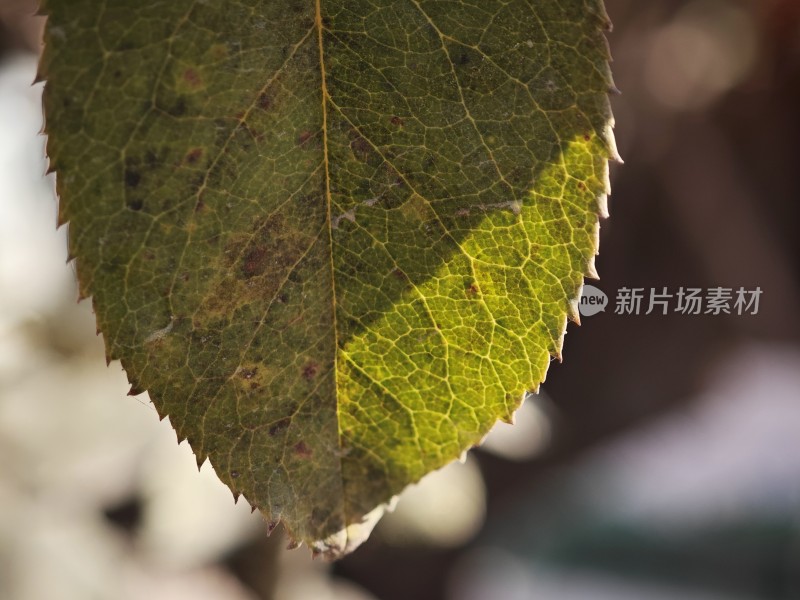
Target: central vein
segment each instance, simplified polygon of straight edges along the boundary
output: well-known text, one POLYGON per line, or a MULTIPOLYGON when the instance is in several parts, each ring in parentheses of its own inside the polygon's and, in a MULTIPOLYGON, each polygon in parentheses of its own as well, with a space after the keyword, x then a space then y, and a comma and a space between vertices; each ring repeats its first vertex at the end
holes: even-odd
MULTIPOLYGON (((341 450, 342 442, 341 420, 339 414, 338 381, 338 329, 336 319, 336 292, 333 253, 332 201, 330 189, 330 179, 327 117, 329 98, 327 87, 323 41, 323 26, 321 6, 321 0, 315 0, 315 22, 317 33, 321 83, 322 124, 323 136, 323 160, 325 175, 325 197, 327 216, 327 228, 329 236, 330 269, 331 277, 331 303, 333 334, 333 367, 334 395, 336 406, 338 437, 338 445, 341 450)), ((340 461, 340 474, 342 487, 343 513, 343 525, 345 532, 345 546, 347 543, 347 522, 346 497, 344 487, 344 478, 340 461)))

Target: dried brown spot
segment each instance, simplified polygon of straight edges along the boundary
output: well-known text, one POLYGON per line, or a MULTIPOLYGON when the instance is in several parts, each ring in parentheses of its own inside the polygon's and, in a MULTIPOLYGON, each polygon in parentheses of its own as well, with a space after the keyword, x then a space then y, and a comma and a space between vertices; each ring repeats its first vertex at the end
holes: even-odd
POLYGON ((365 160, 368 158, 371 148, 369 142, 361 136, 356 136, 350 143, 350 148, 356 158, 363 160, 365 160))
POLYGON ((592 136, 588 133, 586 133, 583 135, 583 139, 586 141, 590 141, 591 137, 592 136))
POLYGON ((256 376, 257 370, 255 367, 251 369, 244 369, 240 372, 240 376, 244 379, 249 380, 256 376))
POLYGON ((124 175, 124 179, 126 187, 130 188, 134 188, 138 186, 141 179, 141 175, 137 171, 130 169, 126 169, 124 175))
POLYGON ((257 103, 259 108, 266 111, 272 108, 274 103, 274 100, 271 94, 267 92, 262 92, 259 96, 257 103))
POLYGON ((319 370, 319 364, 311 362, 303 367, 302 374, 303 378, 307 381, 311 381, 317 374, 319 370))
POLYGON ((304 441, 301 441, 296 444, 293 447, 295 454, 302 458, 309 459, 313 454, 313 452, 304 441))
MULTIPOLYGON (((186 99, 181 95, 174 104, 158 106, 168 114, 174 117, 180 117, 186 114, 188 109, 186 99)), ((148 105, 145 109, 145 111, 150 111, 150 106, 148 105)))
POLYGON ((476 282, 472 282, 467 286, 466 291, 468 295, 473 296, 478 294, 479 290, 479 288, 476 282))
POLYGON ((403 270, 399 268, 396 268, 391 271, 391 275, 392 275, 397 279, 403 281, 408 281, 408 276, 403 270))
POLYGON ((307 130, 302 132, 298 137, 297 141, 298 145, 303 146, 313 137, 313 133, 307 130))
POLYGON ((582 182, 578 182, 577 187, 581 190, 585 190, 586 188, 585 184, 582 182))
POLYGON ((391 124, 397 127, 402 127, 404 124, 404 120, 398 116, 393 116, 390 120, 391 124))
POLYGON ((266 271, 268 258, 269 254, 267 248, 263 246, 256 246, 247 252, 244 258, 242 267, 245 278, 251 278, 262 274, 266 271))
POLYGON ((288 428, 291 423, 291 420, 288 416, 274 423, 268 430, 268 434, 272 437, 284 432, 288 428))
POLYGON ((203 148, 192 148, 186 155, 185 158, 185 162, 190 165, 193 165, 197 163, 203 155, 204 151, 203 148))
POLYGON ((195 88, 199 87, 203 84, 202 79, 197 71, 193 68, 187 68, 183 74, 183 79, 190 87, 195 88))
MULTIPOLYGON (((280 293, 283 282, 299 276, 303 269, 297 265, 307 253, 309 245, 314 242, 306 233, 294 227, 287 227, 285 217, 279 213, 252 221, 252 232, 229 235, 221 245, 221 259, 218 264, 223 274, 214 282, 212 291, 204 297, 200 311, 205 319, 226 318, 245 306, 265 307, 280 293)), ((214 209, 224 211, 224 206, 214 209)))

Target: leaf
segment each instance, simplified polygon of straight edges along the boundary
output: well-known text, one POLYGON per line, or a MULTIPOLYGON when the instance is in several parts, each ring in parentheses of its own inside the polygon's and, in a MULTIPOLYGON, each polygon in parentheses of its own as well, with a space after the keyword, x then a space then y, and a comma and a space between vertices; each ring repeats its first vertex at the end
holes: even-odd
POLYGON ((592 275, 599 217, 605 210, 607 159, 614 156, 607 92, 611 86, 605 37, 608 21, 600 0, 483 1, 267 1, 175 0, 157 4, 126 0, 49 0, 46 48, 39 76, 48 79, 44 97, 51 168, 57 169, 61 224, 68 222, 71 255, 76 256, 81 296, 91 296, 110 360, 120 359, 137 394, 147 389, 162 418, 168 415, 181 440, 187 437, 200 463, 209 458, 222 482, 315 551, 335 557, 356 547, 391 496, 478 443, 498 419, 510 420, 525 391, 538 388, 552 356, 559 357, 568 314, 577 320, 575 300, 584 274, 592 275))

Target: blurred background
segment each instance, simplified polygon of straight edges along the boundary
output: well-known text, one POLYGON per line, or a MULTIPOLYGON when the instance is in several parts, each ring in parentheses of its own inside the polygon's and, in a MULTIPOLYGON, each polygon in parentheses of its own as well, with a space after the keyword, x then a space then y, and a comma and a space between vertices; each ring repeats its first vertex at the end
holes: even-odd
POLYGON ((618 95, 612 97, 618 145, 626 164, 612 167, 611 219, 602 223, 598 286, 612 298, 620 287, 759 287, 763 290, 758 315, 614 315, 612 309, 569 326, 563 364, 553 364, 541 394, 527 399, 513 427, 499 426, 480 451, 411 487, 360 550, 334 565, 312 560, 306 548, 287 552, 279 531, 268 538, 262 521, 232 499, 207 464, 198 472, 188 446, 178 444, 167 421, 159 422, 147 396, 127 397, 127 382, 118 362, 106 367, 89 304, 78 302, 72 267, 66 263, 65 231, 55 231, 54 177, 45 176, 40 84, 33 85, 43 19, 33 17, 34 0, 0 0, 0 598, 10 600, 88 599, 165 600, 354 599, 536 600, 799 599, 800 595, 800 221, 800 6, 797 0, 606 0, 615 28, 609 36, 618 95))

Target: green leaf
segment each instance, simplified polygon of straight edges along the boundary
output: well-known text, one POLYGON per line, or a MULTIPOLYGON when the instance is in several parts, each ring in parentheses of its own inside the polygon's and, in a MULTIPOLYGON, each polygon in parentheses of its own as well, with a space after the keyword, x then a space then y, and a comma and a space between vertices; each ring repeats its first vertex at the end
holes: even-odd
POLYGON ((358 545, 380 507, 405 487, 476 445, 498 419, 510 420, 526 390, 537 389, 553 356, 559 357, 568 314, 577 320, 575 300, 585 274, 592 274, 600 215, 605 211, 607 159, 614 156, 607 92, 611 85, 604 31, 609 25, 601 0, 347 1, 184 0, 150 3, 133 0, 51 0, 43 63, 49 156, 57 173, 61 223, 67 223, 82 296, 91 296, 110 359, 121 359, 135 394, 148 389, 161 417, 168 415, 181 440, 187 437, 200 463, 209 458, 221 480, 274 522, 282 520, 292 537, 331 557, 358 545))

